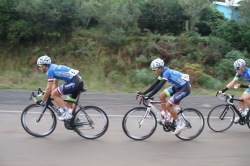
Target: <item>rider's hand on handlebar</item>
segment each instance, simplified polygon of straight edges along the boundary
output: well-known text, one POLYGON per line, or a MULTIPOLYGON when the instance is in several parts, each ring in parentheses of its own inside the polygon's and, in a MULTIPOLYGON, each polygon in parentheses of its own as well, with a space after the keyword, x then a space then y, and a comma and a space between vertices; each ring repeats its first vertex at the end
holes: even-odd
POLYGON ((216 97, 222 93, 222 91, 217 91, 216 93, 216 97))
POLYGON ((39 100, 35 103, 42 106, 46 105, 45 104, 42 100, 39 100))
POLYGON ((147 95, 139 95, 139 98, 141 101, 146 100, 149 98, 147 95))

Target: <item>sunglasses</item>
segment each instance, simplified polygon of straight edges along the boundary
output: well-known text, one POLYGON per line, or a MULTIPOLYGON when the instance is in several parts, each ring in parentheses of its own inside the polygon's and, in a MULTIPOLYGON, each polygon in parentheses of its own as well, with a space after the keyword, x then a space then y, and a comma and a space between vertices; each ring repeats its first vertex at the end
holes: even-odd
POLYGON ((159 69, 157 68, 152 68, 152 70, 153 72, 159 69))
POLYGON ((235 70, 241 70, 241 67, 236 67, 235 70))

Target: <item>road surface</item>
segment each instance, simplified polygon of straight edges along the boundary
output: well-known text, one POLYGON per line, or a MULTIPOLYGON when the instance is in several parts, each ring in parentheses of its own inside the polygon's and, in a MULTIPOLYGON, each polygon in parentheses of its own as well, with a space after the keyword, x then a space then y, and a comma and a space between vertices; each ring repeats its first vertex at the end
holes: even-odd
MULTIPOLYGON (((185 165, 210 166, 214 165, 223 166, 241 166, 250 164, 249 150, 250 130, 247 126, 234 125, 227 131, 223 133, 216 133, 211 131, 206 124, 204 129, 200 136, 191 141, 183 141, 172 135, 172 133, 165 133, 159 124, 156 131, 150 138, 143 141, 135 141, 127 137, 123 132, 121 123, 124 114, 130 109, 138 106, 138 102, 135 98, 135 94, 123 93, 110 93, 88 92, 83 96, 81 96, 81 103, 84 105, 94 105, 102 108, 107 113, 110 122, 108 130, 103 136, 95 140, 88 140, 79 136, 73 131, 65 129, 63 123, 58 120, 57 127, 53 133, 47 137, 43 138, 36 138, 31 136, 24 131, 20 122, 21 111, 28 105, 33 103, 29 99, 30 95, 30 91, 22 90, 0 90, 0 166, 65 166, 74 165, 78 166, 82 165, 105 166, 151 166, 158 165, 181 166, 185 165)), ((191 95, 181 102, 181 107, 192 107, 201 111, 205 118, 212 107, 216 105, 225 102, 211 95, 191 95)))

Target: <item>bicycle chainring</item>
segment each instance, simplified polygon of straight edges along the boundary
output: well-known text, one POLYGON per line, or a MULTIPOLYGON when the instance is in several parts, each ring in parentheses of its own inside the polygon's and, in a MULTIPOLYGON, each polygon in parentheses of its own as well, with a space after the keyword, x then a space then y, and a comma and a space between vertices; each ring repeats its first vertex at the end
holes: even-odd
POLYGON ((174 131, 174 128, 173 123, 166 121, 164 125, 163 126, 163 130, 166 132, 174 131))
POLYGON ((72 125, 71 124, 71 120, 65 120, 64 123, 65 128, 69 130, 73 130, 74 129, 72 125))

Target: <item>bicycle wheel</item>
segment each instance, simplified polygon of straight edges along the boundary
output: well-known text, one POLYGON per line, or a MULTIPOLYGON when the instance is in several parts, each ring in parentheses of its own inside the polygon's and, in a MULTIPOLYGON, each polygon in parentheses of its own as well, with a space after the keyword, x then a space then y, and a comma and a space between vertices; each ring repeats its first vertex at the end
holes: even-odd
POLYGON ((43 115, 42 112, 44 108, 44 107, 41 106, 36 104, 32 104, 24 109, 21 116, 21 122, 23 127, 26 132, 33 136, 38 137, 44 137, 49 135, 53 132, 56 127, 57 122, 56 117, 56 116, 52 110, 51 108, 47 107, 43 115), (39 117, 41 119, 38 121, 39 117))
POLYGON ((144 116, 146 112, 146 108, 144 107, 136 107, 127 112, 124 117, 122 123, 123 130, 126 135, 130 138, 136 140, 143 140, 148 138, 155 132, 157 125, 157 123, 155 115, 150 111, 148 115, 143 119, 142 119, 144 116), (142 122, 141 125, 138 123, 142 122))
POLYGON ((78 110, 74 118, 74 122, 76 126, 75 126, 74 130, 82 137, 89 139, 95 139, 101 137, 107 130, 109 125, 109 121, 108 117, 104 111, 100 108, 93 106, 87 106, 80 109, 78 110))
POLYGON ((250 114, 249 111, 246 117, 246 122, 250 130, 250 114))
POLYGON ((185 127, 182 129, 180 133, 176 135, 179 139, 184 140, 191 140, 195 138, 200 135, 204 128, 204 126, 205 124, 203 115, 197 110, 192 108, 187 108, 180 112, 178 113, 179 119, 183 122, 185 123, 185 127))
POLYGON ((207 122, 210 129, 216 132, 222 132, 227 130, 233 125, 233 121, 235 117, 235 113, 234 111, 229 105, 225 104, 221 104, 213 108, 209 113, 207 118, 207 122))

